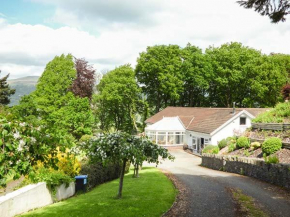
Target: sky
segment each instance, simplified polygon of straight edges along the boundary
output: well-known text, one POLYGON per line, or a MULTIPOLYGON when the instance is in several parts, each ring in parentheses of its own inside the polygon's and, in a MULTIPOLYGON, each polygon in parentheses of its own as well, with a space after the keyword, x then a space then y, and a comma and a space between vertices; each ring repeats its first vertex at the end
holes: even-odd
POLYGON ((200 47, 203 51, 210 46, 218 47, 222 44, 236 41, 267 54, 272 52, 290 54, 290 19, 283 23, 272 24, 268 17, 264 17, 253 11, 242 8, 233 0, 206 0, 200 1, 192 0, 66 0, 0 0, 0 63, 1 77, 10 73, 10 79, 28 76, 40 76, 45 69, 45 65, 57 55, 70 53, 77 58, 84 58, 92 64, 98 72, 104 72, 115 68, 121 65, 129 63, 134 67, 140 52, 146 51, 147 46, 176 44, 184 48, 187 43, 200 47))

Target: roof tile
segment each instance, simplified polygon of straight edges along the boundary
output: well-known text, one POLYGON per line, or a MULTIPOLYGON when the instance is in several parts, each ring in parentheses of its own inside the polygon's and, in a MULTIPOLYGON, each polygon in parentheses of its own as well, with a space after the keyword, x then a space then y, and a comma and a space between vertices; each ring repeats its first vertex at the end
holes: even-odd
MULTIPOLYGON (((160 120, 164 117, 174 117, 178 116, 183 123, 187 130, 204 133, 211 133, 226 122, 233 117, 232 108, 215 108, 193 107, 168 107, 154 115, 146 120, 146 123, 150 123, 153 124, 160 120)), ((256 116, 260 113, 269 109, 265 108, 236 108, 235 113, 236 114, 244 110, 245 110, 254 116, 256 116)))

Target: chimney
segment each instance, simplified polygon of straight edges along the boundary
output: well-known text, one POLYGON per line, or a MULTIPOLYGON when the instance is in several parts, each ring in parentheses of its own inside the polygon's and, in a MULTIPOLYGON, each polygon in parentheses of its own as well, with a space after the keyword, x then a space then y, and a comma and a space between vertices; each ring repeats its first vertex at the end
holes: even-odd
POLYGON ((233 102, 233 112, 231 113, 235 114, 235 102, 233 102))

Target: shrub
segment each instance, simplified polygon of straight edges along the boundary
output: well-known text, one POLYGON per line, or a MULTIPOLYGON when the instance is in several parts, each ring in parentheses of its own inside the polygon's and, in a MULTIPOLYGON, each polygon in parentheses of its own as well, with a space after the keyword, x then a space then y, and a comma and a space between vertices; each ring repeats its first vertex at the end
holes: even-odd
POLYGON ((101 163, 87 164, 89 163, 83 163, 81 167, 81 169, 80 174, 87 175, 88 175, 88 184, 87 189, 90 190, 96 186, 105 182, 118 178, 120 174, 121 168, 119 164, 109 164, 105 166, 101 163))
POLYGON ((249 139, 246 137, 242 137, 244 136, 240 137, 237 139, 237 147, 240 148, 249 148, 250 146, 249 139))
POLYGON ((278 103, 275 108, 272 109, 263 113, 259 114, 256 118, 251 121, 254 123, 282 123, 289 118, 290 114, 290 102, 286 102, 284 103, 278 103))
MULTIPOLYGON (((70 153, 68 149, 64 152, 61 152, 58 147, 57 150, 57 159, 56 168, 50 168, 51 170, 56 169, 73 178, 77 175, 79 174, 81 167, 80 163, 77 159, 75 155, 70 153)), ((43 166, 44 168, 44 163, 39 161, 38 160, 37 165, 34 166, 34 170, 37 170, 42 168, 43 166)), ((51 160, 51 156, 49 156, 49 160, 51 160)))
POLYGON ((219 150, 219 147, 217 146, 211 145, 207 145, 202 151, 202 153, 217 154, 218 154, 219 150))
POLYGON ((261 146, 260 142, 252 142, 250 145, 251 149, 254 150, 260 148, 261 146))
POLYGON ((228 152, 234 152, 232 151, 236 150, 236 143, 231 143, 228 147, 228 152))
POLYGON ((58 164, 57 162, 58 169, 71 177, 74 177, 79 174, 81 167, 80 168, 80 163, 74 155, 67 153, 69 152, 64 153, 58 152, 57 156, 58 160, 58 164))
POLYGON ((244 153, 245 156, 249 157, 251 154, 252 153, 247 150, 245 150, 244 153))
POLYGON ((47 185, 50 190, 54 193, 55 193, 55 189, 62 184, 65 184, 67 188, 69 184, 69 183, 74 181, 74 179, 67 175, 62 171, 60 171, 54 170, 50 168, 40 167, 35 171, 30 173, 29 177, 32 182, 35 183, 42 182, 46 182, 47 185))
POLYGON ((276 137, 271 137, 273 138, 270 138, 264 141, 263 145, 262 146, 262 152, 266 154, 267 155, 269 155, 273 154, 282 148, 282 143, 281 139, 276 137))
POLYGON ((270 156, 266 157, 268 156, 264 156, 264 159, 267 164, 275 164, 279 163, 279 159, 276 155, 272 155, 270 156))
POLYGON ((219 149, 222 149, 227 146, 227 140, 226 139, 222 139, 218 144, 219 149))

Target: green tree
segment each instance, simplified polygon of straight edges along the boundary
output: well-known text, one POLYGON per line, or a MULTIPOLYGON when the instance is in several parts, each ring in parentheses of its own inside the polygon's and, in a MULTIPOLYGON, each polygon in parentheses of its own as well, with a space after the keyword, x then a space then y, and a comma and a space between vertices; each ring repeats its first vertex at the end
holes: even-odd
POLYGON ((37 122, 40 124, 46 125, 51 136, 59 139, 59 143, 65 146, 72 145, 75 140, 81 138, 82 135, 87 134, 91 134, 91 129, 93 121, 92 112, 90 108, 90 103, 88 97, 81 98, 74 95, 71 91, 71 87, 76 77, 76 71, 72 55, 62 55, 60 56, 56 56, 52 61, 48 63, 36 86, 36 90, 29 95, 22 98, 19 105, 13 108, 15 114, 22 120, 31 122, 37 122))
POLYGON ((182 65, 181 70, 183 76, 182 81, 183 79, 183 91, 180 95, 179 105, 182 106, 198 107, 209 106, 209 102, 207 100, 208 91, 210 79, 213 77, 212 70, 210 62, 207 58, 207 56, 203 54, 201 49, 195 46, 189 44, 184 48, 183 48, 181 53, 182 55, 183 61, 182 65))
POLYGON ((259 60, 259 62, 252 68, 252 72, 256 75, 251 79, 249 81, 249 85, 248 85, 251 90, 251 94, 248 98, 244 99, 244 102, 252 107, 272 107, 276 105, 280 101, 282 101, 281 88, 287 83, 289 74, 287 67, 287 61, 285 62, 280 56, 272 55, 266 56, 268 55, 263 55, 259 60))
POLYGON ((101 162, 106 165, 108 163, 118 163, 121 165, 121 169, 119 187, 117 198, 121 198, 122 196, 123 183, 125 172, 125 168, 128 161, 134 164, 140 164, 147 159, 149 162, 156 163, 156 167, 160 161, 159 156, 163 159, 167 158, 172 160, 175 158, 169 154, 168 150, 156 145, 149 141, 145 138, 137 138, 128 134, 124 133, 111 133, 103 136, 97 139, 92 139, 84 146, 84 150, 89 158, 91 162, 101 162))
POLYGON ((224 44, 217 48, 213 47, 206 48, 206 53, 212 66, 213 72, 209 87, 209 99, 211 103, 211 106, 218 107, 231 107, 234 101, 240 107, 251 107, 251 105, 247 103, 247 99, 252 97, 252 91, 249 83, 255 77, 257 72, 253 73, 253 68, 257 65, 258 61, 261 57, 261 53, 259 51, 246 47, 244 47, 241 43, 233 42, 234 43, 224 44))
POLYGON ((150 108, 154 108, 156 114, 160 109, 167 107, 169 105, 177 105, 181 94, 183 90, 183 85, 181 69, 182 62, 181 53, 181 48, 177 45, 157 45, 159 46, 147 47, 146 52, 142 52, 137 60, 137 65, 135 70, 136 74, 136 78, 142 87, 143 93, 147 96, 147 100, 150 108))
MULTIPOLYGON (((5 105, 9 104, 10 102, 10 101, 9 97, 14 94, 15 94, 15 89, 11 89, 8 84, 7 81, 7 80, 9 76, 9 74, 7 75, 2 78, 0 78, 0 104, 5 105)), ((1 74, 1 69, 0 72, 1 74)))
POLYGON ((240 5, 247 9, 255 8, 254 9, 254 10, 264 16, 268 16, 273 23, 277 23, 281 21, 283 22, 286 20, 286 16, 290 14, 290 1, 288 0, 239 0, 241 1, 237 1, 240 5))
POLYGON ((136 116, 138 112, 142 114, 143 108, 143 102, 141 98, 141 90, 137 84, 135 78, 135 73, 130 65, 123 65, 107 73, 102 79, 97 87, 98 93, 94 97, 93 104, 95 104, 96 112, 98 118, 100 123, 100 128, 104 131, 108 132, 112 130, 121 131, 129 133, 136 133, 138 127, 136 121, 136 116))

